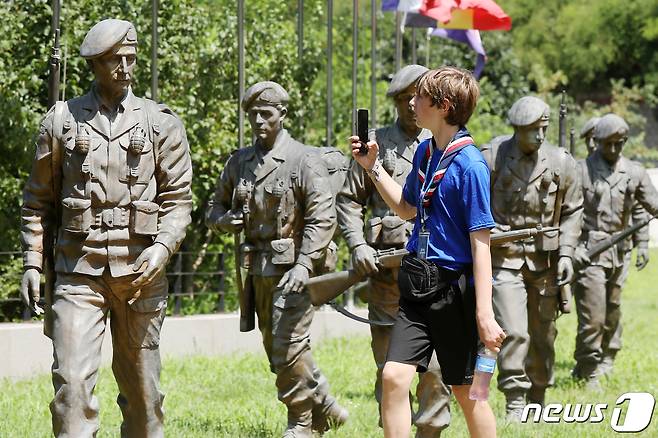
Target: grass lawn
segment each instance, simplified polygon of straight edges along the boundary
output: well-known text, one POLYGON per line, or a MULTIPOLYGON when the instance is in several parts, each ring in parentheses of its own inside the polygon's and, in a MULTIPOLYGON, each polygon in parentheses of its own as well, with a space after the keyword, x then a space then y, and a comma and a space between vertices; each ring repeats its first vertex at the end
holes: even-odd
MULTIPOLYGON (((166 394, 166 434, 171 437, 279 437, 286 422, 285 408, 276 399, 274 377, 269 371, 264 354, 214 358, 199 357, 182 360, 168 360, 164 362, 162 383, 166 394)), ((576 322, 576 313, 559 318, 559 333, 557 344, 556 386, 548 392, 547 403, 608 403, 604 421, 598 424, 556 424, 504 425, 504 397, 496 389, 492 390, 492 404, 499 422, 499 435, 513 437, 605 437, 617 435, 609 425, 616 398, 627 392, 648 392, 656 396, 658 392, 658 324, 657 317, 658 287, 652 282, 658 280, 658 251, 653 251, 650 265, 640 273, 633 271, 625 290, 623 304, 624 348, 617 359, 615 376, 604 382, 605 388, 602 393, 590 392, 570 379, 576 322)), ((373 396, 374 366, 366 336, 325 342, 314 349, 315 357, 331 383, 332 391, 350 411, 350 421, 341 429, 326 436, 352 438, 384 436, 377 426, 377 408, 373 396)), ((30 380, 14 383, 0 380, 0 437, 50 437, 50 419, 48 405, 53 394, 49 376, 45 375, 30 380)), ((100 437, 117 437, 121 418, 115 399, 118 392, 110 369, 104 368, 101 372, 97 389, 101 407, 101 424, 100 437)), ((463 417, 453 401, 453 422, 443 437, 468 437, 463 417)), ((658 420, 654 420, 641 436, 658 437, 658 420)))

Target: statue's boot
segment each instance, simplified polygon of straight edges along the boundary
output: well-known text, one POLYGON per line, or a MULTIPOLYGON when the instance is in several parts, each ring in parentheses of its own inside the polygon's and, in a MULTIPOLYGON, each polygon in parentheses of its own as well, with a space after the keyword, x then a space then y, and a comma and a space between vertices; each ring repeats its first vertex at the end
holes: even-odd
POLYGON ((544 406, 545 394, 546 388, 531 387, 527 394, 527 399, 528 403, 538 404, 543 407, 544 406))
POLYGON ((283 434, 282 438, 313 438, 312 427, 312 400, 307 400, 302 403, 296 404, 293 406, 288 406, 288 424, 286 429, 283 434))
POLYGON ((506 422, 520 423, 524 408, 526 404, 525 396, 525 392, 519 392, 516 391, 512 392, 505 393, 506 399, 506 422))
POLYGON ((320 405, 314 405, 312 412, 312 429, 320 433, 323 433, 331 429, 336 429, 343 425, 347 421, 349 414, 345 408, 339 405, 335 398, 328 394, 320 405))
POLYGON ((424 426, 419 426, 421 427, 417 427, 416 431, 415 438, 440 438, 441 432, 441 430, 424 426))
POLYGON ((598 374, 601 376, 605 376, 607 377, 611 375, 613 371, 614 363, 616 352, 604 352, 602 359, 598 367, 598 374))

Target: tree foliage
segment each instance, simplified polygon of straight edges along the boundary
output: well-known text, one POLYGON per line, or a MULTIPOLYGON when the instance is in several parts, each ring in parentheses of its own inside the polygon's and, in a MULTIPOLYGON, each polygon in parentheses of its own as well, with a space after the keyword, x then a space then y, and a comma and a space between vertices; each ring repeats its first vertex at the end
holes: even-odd
MULTIPOLYGON (((653 0, 601 0, 593 3, 579 0, 499 0, 502 7, 513 17, 513 31, 481 33, 489 58, 480 82, 481 98, 469 126, 478 144, 511 130, 506 121, 506 111, 517 98, 529 93, 540 95, 554 108, 549 140, 557 143, 557 111, 560 89, 567 86, 570 96, 570 125, 577 130, 588 117, 614 110, 627 118, 634 132, 626 152, 647 161, 658 161, 658 153, 644 146, 656 144, 656 139, 643 136, 646 119, 639 111, 656 105, 655 91, 658 86, 658 4, 653 0)), ((212 238, 203 226, 203 214, 227 156, 238 146, 238 70, 236 2, 232 0, 175 0, 160 2, 158 58, 159 100, 168 104, 183 119, 191 147, 194 169, 194 212, 185 247, 192 252, 202 248, 230 253, 233 243, 225 238, 212 238)), ((34 152, 34 139, 40 119, 46 113, 48 60, 52 38, 50 34, 51 9, 49 0, 13 0, 0 3, 0 55, 0 206, 0 250, 19 249, 20 197, 34 152)), ((311 145, 327 145, 325 122, 327 93, 326 36, 326 1, 305 0, 302 58, 298 57, 297 2, 245 1, 246 86, 265 79, 280 82, 291 95, 286 126, 295 137, 311 145)), ((103 18, 116 17, 134 21, 138 32, 138 61, 134 86, 135 94, 150 96, 151 3, 132 0, 64 2, 61 17, 62 39, 66 61, 65 97, 80 96, 91 87, 92 77, 86 63, 77 53, 88 28, 103 18)), ((384 96, 394 67, 394 14, 378 11, 376 72, 372 71, 370 53, 370 2, 360 2, 356 106, 370 108, 372 74, 377 78, 377 126, 394 121, 393 104, 384 96)), ((352 3, 335 1, 333 37, 333 144, 346 151, 346 138, 352 130, 352 3)), ((423 30, 416 31, 418 63, 424 64, 428 54, 430 67, 448 64, 473 69, 475 54, 465 45, 437 38, 426 39, 423 30)), ((17 293, 16 275, 20 273, 19 259, 0 259, 0 299, 17 293)), ((403 37, 405 63, 411 63, 411 32, 408 28, 403 37)), ((225 289, 234 291, 233 278, 229 275, 225 289)), ((232 266, 232 257, 226 257, 228 272, 232 266)), ((249 144, 249 127, 245 124, 245 138, 249 144)), ((233 295, 226 300, 233 306, 233 295)))

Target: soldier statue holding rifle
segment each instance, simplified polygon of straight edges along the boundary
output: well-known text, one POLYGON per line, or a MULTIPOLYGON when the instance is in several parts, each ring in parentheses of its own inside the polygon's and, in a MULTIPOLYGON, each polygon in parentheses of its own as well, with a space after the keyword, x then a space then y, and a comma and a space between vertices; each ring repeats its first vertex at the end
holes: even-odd
POLYGON ((206 224, 214 231, 228 233, 244 233, 244 241, 239 248, 239 264, 249 272, 241 292, 241 331, 253 330, 253 311, 257 314, 259 327, 272 372, 276 374, 278 396, 288 409, 288 423, 284 438, 311 437, 312 431, 323 432, 346 421, 347 413, 330 394, 327 381, 316 365, 311 354, 309 332, 313 314, 310 298, 303 288, 310 276, 322 269, 326 249, 330 242, 336 226, 334 199, 327 169, 317 148, 306 146, 293 139, 283 125, 287 112, 288 92, 278 84, 273 82, 259 82, 248 89, 242 102, 256 139, 254 146, 237 151, 229 158, 218 181, 214 198, 206 213, 206 224))
POLYGON ((645 232, 632 234, 633 243, 628 236, 597 254, 591 254, 592 250, 619 233, 629 234, 631 222, 634 229, 647 224, 658 212, 658 194, 642 165, 623 157, 621 153, 628 136, 629 127, 621 117, 608 113, 598 121, 593 130, 593 138, 596 148, 588 158, 579 162, 579 168, 583 184, 584 202, 584 225, 575 257, 577 264, 582 268, 576 282, 575 296, 578 315, 578 327, 575 352, 576 366, 573 371, 575 377, 586 379, 593 387, 599 387, 599 377, 612 371, 614 359, 621 347, 621 291, 629 270, 632 242, 637 248, 637 268, 642 269, 648 261, 648 243, 645 232), (647 210, 651 216, 647 218, 647 210))
POLYGON ((499 229, 503 231, 540 225, 558 227, 555 231, 544 233, 533 241, 521 241, 491 248, 493 271, 493 301, 497 319, 508 335, 499 355, 498 388, 505 393, 507 416, 512 420, 518 420, 527 401, 543 404, 546 387, 553 385, 554 343, 557 332, 555 324, 560 302, 560 284, 567 284, 573 276, 572 256, 578 240, 582 222, 582 193, 576 163, 567 151, 549 144, 545 140, 550 111, 548 105, 538 98, 526 96, 514 103, 507 116, 514 129, 514 136, 497 137, 482 149, 491 170, 491 199, 493 215, 499 229))

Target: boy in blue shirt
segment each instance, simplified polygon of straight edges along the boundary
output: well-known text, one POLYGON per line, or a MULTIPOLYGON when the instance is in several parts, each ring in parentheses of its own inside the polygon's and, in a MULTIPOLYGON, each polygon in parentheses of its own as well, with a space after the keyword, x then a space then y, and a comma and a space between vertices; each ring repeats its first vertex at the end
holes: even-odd
POLYGON ((413 160, 413 169, 402 188, 383 169, 378 159, 378 145, 374 142, 367 143, 367 154, 359 154, 361 145, 357 136, 350 137, 353 157, 366 171, 384 200, 403 219, 415 218, 415 226, 406 248, 412 253, 403 260, 398 280, 401 293, 400 310, 395 324, 383 373, 383 396, 382 409, 385 437, 409 437, 411 418, 408 396, 410 385, 416 371, 424 371, 433 351, 436 351, 445 384, 450 385, 464 413, 471 437, 491 437, 496 435, 495 417, 487 401, 470 401, 468 394, 472 381, 479 339, 490 351, 498 352, 506 335, 494 318, 492 303, 492 276, 489 230, 495 226, 490 210, 488 166, 464 127, 475 107, 479 92, 477 82, 470 72, 452 66, 429 71, 419 80, 415 97, 412 102, 419 127, 429 129, 434 136, 419 145, 413 160))

